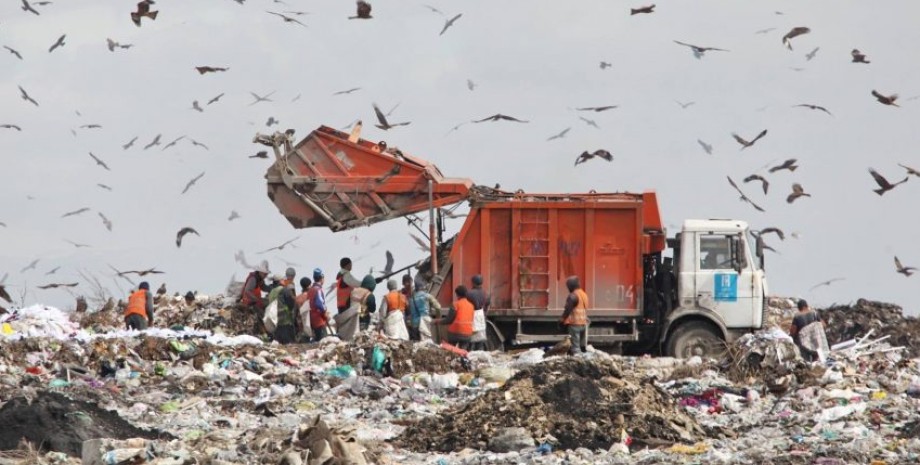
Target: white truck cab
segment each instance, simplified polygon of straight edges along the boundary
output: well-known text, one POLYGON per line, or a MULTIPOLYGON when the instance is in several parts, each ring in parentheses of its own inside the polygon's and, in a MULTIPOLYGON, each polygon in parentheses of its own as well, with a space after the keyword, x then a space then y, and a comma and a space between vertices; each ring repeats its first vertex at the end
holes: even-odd
POLYGON ((677 273, 677 306, 669 313, 666 336, 666 351, 671 355, 680 357, 703 356, 719 351, 723 342, 729 342, 746 333, 763 327, 767 286, 763 268, 763 255, 758 253, 757 238, 751 233, 747 222, 735 220, 711 219, 707 220, 686 220, 674 243, 675 269, 677 273))

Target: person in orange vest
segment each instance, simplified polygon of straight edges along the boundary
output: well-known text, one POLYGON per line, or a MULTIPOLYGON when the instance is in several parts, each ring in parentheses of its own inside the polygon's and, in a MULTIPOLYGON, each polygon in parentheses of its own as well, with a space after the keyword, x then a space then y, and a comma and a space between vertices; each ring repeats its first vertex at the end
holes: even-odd
POLYGON ((580 287, 580 282, 578 276, 572 276, 567 279, 566 284, 570 293, 566 301, 560 323, 567 327, 567 331, 571 339, 572 345, 570 351, 572 355, 585 352, 586 338, 586 329, 589 322, 587 315, 587 309, 589 305, 588 296, 580 287))
POLYGON ((450 310, 446 318, 440 318, 436 320, 438 324, 447 326, 447 342, 455 345, 462 349, 468 349, 473 333, 474 304, 467 299, 467 288, 463 285, 458 285, 455 290, 455 294, 457 298, 450 310))
POLYGON ((336 304, 338 312, 341 313, 349 309, 351 305, 350 299, 352 290, 361 287, 361 282, 351 274, 352 267, 352 263, 351 259, 347 257, 343 257, 340 261, 340 270, 336 276, 336 304))
POLYGON ((268 274, 268 268, 257 268, 248 275, 244 283, 243 289, 239 300, 240 304, 244 307, 256 310, 257 314, 259 309, 264 311, 266 304, 262 296, 262 292, 266 290, 264 281, 268 274))
POLYGON ((127 306, 124 313, 125 322, 128 329, 143 330, 152 325, 154 320, 153 315, 153 295, 149 292, 149 282, 141 282, 137 291, 133 292, 129 297, 127 306))
POLYGON ((308 292, 307 300, 310 304, 310 311, 309 322, 314 336, 314 340, 318 342, 328 335, 328 325, 329 317, 326 306, 323 288, 324 280, 324 272, 319 268, 313 269, 313 282, 312 286, 308 292))
POLYGON ((391 338, 403 340, 408 340, 409 336, 406 328, 405 317, 408 301, 402 290, 398 290, 396 280, 390 279, 387 283, 388 293, 386 294, 380 309, 380 316, 379 327, 386 336, 391 338))

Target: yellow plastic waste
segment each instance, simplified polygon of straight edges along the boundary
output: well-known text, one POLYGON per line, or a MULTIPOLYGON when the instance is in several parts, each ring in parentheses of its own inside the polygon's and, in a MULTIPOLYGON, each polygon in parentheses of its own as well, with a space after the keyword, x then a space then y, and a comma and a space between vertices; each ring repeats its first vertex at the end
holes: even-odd
POLYGON ((2 326, 2 334, 6 335, 10 335, 14 333, 14 331, 12 327, 9 323, 3 323, 2 326))
POLYGON ((871 396, 873 400, 882 400, 887 398, 887 393, 884 391, 874 391, 871 396))
POLYGON ((708 449, 708 445, 704 443, 700 442, 692 446, 688 446, 683 444, 675 444, 671 446, 668 450, 669 452, 690 455, 697 455, 705 453, 708 449))

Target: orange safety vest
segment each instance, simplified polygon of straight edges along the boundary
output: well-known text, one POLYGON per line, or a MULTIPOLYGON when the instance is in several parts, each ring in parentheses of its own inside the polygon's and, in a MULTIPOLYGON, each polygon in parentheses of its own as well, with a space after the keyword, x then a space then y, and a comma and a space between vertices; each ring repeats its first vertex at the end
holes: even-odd
POLYGON ((340 273, 336 279, 336 284, 337 308, 342 311, 350 306, 350 300, 352 288, 344 282, 344 276, 340 273))
POLYGON ((133 314, 137 314, 146 319, 147 317, 146 305, 147 299, 147 290, 143 289, 139 289, 131 294, 128 300, 128 304, 123 315, 126 317, 133 314))
POLYGON ((254 304, 262 298, 262 291, 263 281, 258 281, 257 272, 254 271, 249 274, 244 282, 243 290, 240 301, 243 306, 248 306, 254 304), (247 293, 245 289, 251 279, 255 282, 255 286, 251 293, 247 293))
POLYGON ((385 297, 387 305, 387 312, 388 314, 394 311, 405 311, 407 307, 407 302, 406 298, 404 294, 397 290, 390 291, 385 297))
POLYGON ((572 311, 565 320, 563 324, 574 326, 586 326, 588 322, 587 317, 587 313, 588 299, 587 294, 580 288, 572 292, 578 297, 578 302, 572 311))
POLYGON ((456 314, 454 321, 448 326, 448 332, 463 336, 472 336, 473 330, 474 307, 472 303, 464 297, 454 303, 454 306, 456 314))

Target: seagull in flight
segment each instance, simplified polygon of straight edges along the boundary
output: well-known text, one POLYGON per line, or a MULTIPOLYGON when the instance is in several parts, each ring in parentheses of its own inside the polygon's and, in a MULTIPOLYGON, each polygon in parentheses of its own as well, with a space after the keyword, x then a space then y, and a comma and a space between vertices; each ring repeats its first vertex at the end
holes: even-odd
POLYGON ((253 97, 256 100, 249 104, 249 106, 252 106, 258 103, 263 102, 272 102, 274 101, 269 98, 277 91, 272 91, 271 93, 267 94, 264 96, 260 96, 253 92, 249 92, 253 97))

